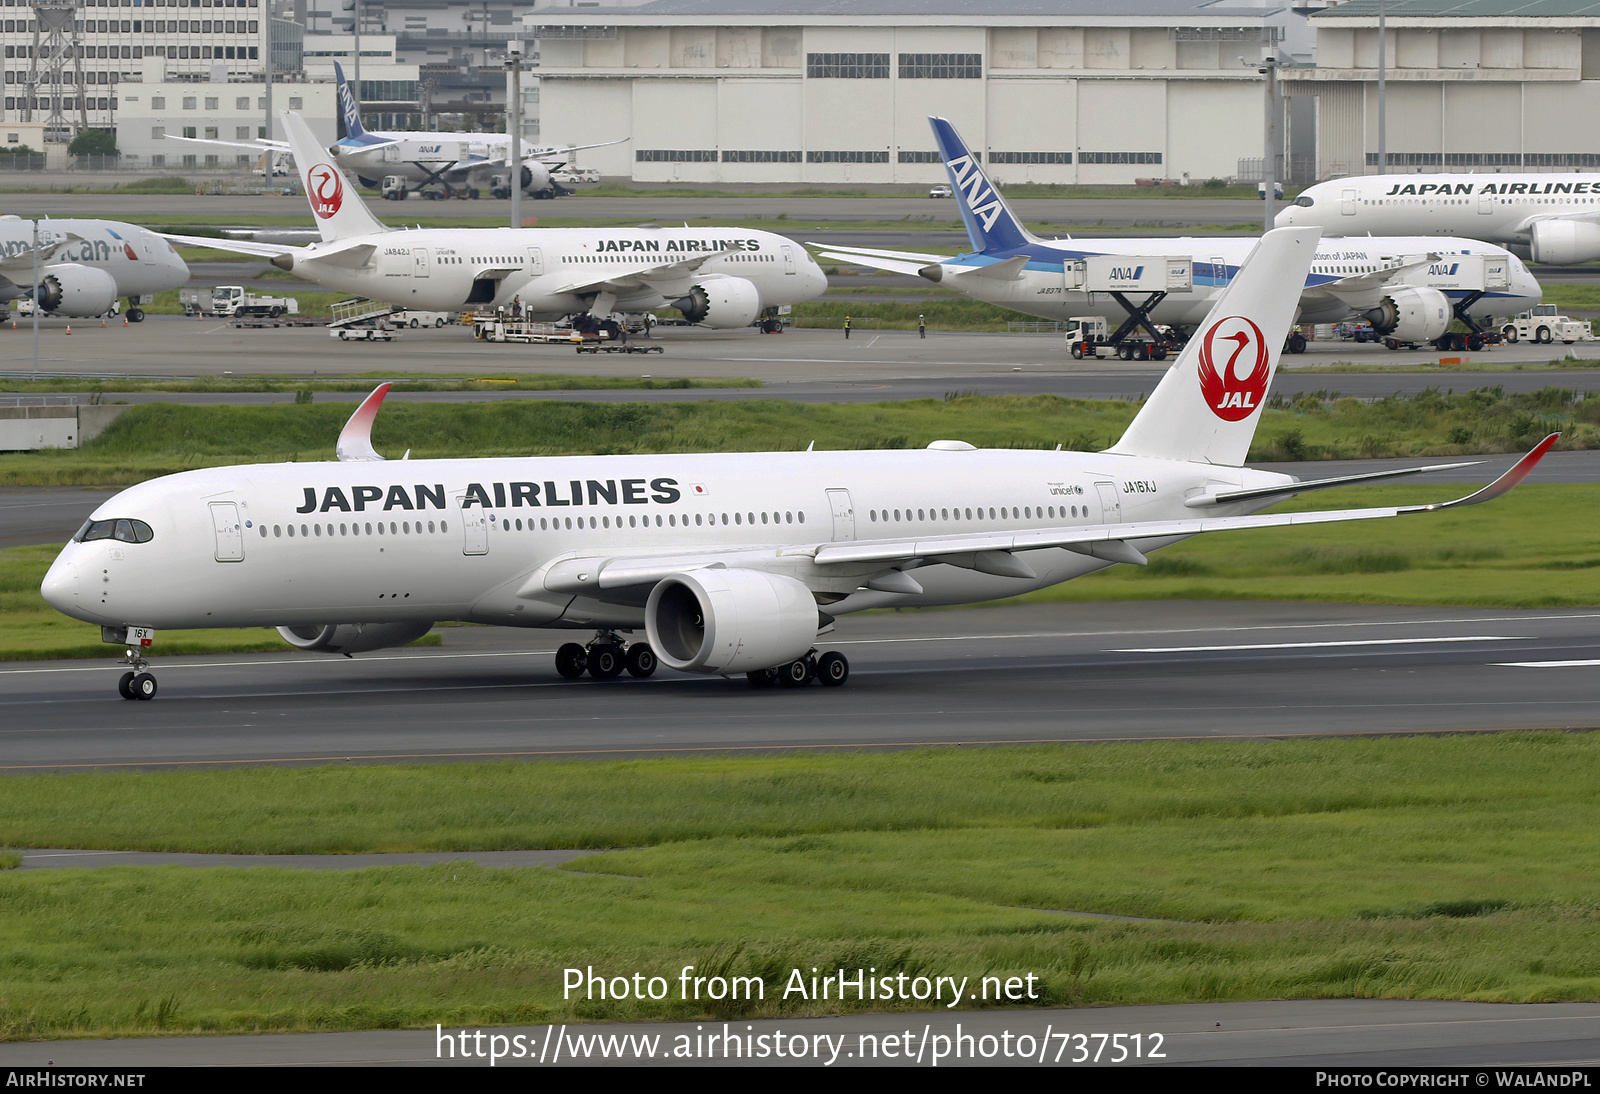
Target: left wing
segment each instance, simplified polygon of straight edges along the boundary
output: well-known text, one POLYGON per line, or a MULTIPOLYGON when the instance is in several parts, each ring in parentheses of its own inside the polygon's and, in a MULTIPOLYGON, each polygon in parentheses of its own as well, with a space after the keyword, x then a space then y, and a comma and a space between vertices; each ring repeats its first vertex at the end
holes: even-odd
POLYGON ((816 258, 847 263, 916 277, 924 267, 934 264, 941 264, 953 261, 951 257, 932 254, 806 243, 808 247, 818 250, 816 258))
POLYGON ((1440 260, 1441 256, 1437 254, 1406 256, 1400 264, 1369 273, 1352 275, 1308 288, 1305 295, 1324 293, 1334 297, 1353 309, 1358 311, 1377 306, 1395 278, 1440 260))
POLYGON ((182 142, 244 149, 259 153, 269 152, 291 152, 287 142, 263 139, 244 142, 223 140, 214 138, 194 138, 171 135, 167 135, 162 139, 182 142))
MULTIPOLYGON (((1013 552, 1059 547, 1114 562, 1145 564, 1147 558, 1135 543, 1208 533, 1388 518, 1406 514, 1436 512, 1491 501, 1519 486, 1560 436, 1552 433, 1495 481, 1469 495, 1446 502, 1406 506, 1132 522, 1115 524, 956 534, 915 538, 897 538, 753 549, 706 550, 662 555, 567 558, 534 574, 520 592, 526 596, 545 590, 564 594, 645 587, 683 570, 718 566, 792 572, 796 565, 854 567, 865 574, 877 569, 909 569, 922 564, 943 563, 997 575, 1031 579, 1037 576, 1028 563, 1013 552)), ((901 576, 891 575, 885 591, 915 592, 901 576)))
POLYGON ((0 273, 9 273, 24 274, 31 280, 35 252, 40 263, 45 262, 52 258, 60 248, 83 239, 80 235, 68 232, 64 237, 39 247, 36 252, 32 249, 18 252, 0 257, 0 273))

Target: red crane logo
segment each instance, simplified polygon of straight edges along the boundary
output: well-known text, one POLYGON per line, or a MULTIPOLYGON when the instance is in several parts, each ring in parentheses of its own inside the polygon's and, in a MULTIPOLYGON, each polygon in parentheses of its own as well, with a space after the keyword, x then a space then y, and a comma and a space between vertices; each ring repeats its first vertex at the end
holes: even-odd
POLYGON ((319 163, 310 169, 308 176, 311 186, 311 203, 314 214, 320 219, 327 219, 337 214, 342 204, 344 188, 341 174, 336 168, 325 163, 319 163))
POLYGON ((1270 360, 1265 340, 1259 327, 1253 321, 1241 316, 1228 316, 1211 325, 1202 337, 1199 356, 1199 384, 1206 403, 1219 418, 1231 422, 1241 421, 1255 413, 1263 403, 1270 376, 1270 360), (1219 349, 1228 356, 1219 372, 1216 363, 1216 355, 1219 349), (1239 369, 1240 363, 1249 364, 1249 370, 1241 375, 1239 369))

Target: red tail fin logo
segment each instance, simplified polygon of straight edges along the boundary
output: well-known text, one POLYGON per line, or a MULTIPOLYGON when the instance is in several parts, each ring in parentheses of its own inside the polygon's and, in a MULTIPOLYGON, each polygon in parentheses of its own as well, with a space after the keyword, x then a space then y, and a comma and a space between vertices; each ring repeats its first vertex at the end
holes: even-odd
POLYGON ((1228 316, 1211 325, 1202 336, 1199 357, 1199 384, 1206 403, 1219 418, 1231 422, 1242 421, 1257 411, 1264 401, 1270 373, 1269 353, 1261 330, 1253 321, 1241 316, 1228 316), (1220 370, 1217 365, 1218 354, 1226 356, 1220 370))
POLYGON ((319 163, 308 170, 308 178, 312 187, 311 204, 315 215, 320 219, 327 219, 337 214, 342 204, 344 187, 342 176, 338 169, 326 163, 319 163))

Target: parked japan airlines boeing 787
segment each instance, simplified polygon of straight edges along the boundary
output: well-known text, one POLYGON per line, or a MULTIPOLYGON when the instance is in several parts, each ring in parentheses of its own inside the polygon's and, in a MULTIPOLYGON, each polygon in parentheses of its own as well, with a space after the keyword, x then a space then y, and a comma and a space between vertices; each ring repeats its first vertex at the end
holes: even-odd
MULTIPOLYGON (((1149 312, 1151 321, 1190 332, 1205 316, 1255 245, 1254 238, 1039 239, 1017 218, 952 125, 942 117, 929 120, 974 250, 954 256, 813 244, 822 258, 922 277, 953 292, 1054 321, 1099 314, 1116 326, 1127 314, 1110 292, 1088 292, 1070 282, 1066 272, 1074 264, 1101 256, 1192 256, 1193 291, 1167 293, 1149 312)), ((1324 239, 1301 282, 1299 323, 1331 323, 1361 316, 1381 335, 1406 343, 1442 339, 1456 318, 1471 319, 1473 329, 1539 304, 1543 291, 1524 265, 1502 247, 1467 238, 1444 242, 1414 236, 1324 239), (1464 274, 1482 266, 1482 259, 1500 262, 1503 278, 1493 287, 1472 282, 1464 274)), ((1304 349, 1303 339, 1290 345, 1295 353, 1304 349)))
POLYGON ((1319 183, 1306 189, 1274 219, 1277 226, 1317 226, 1328 235, 1352 236, 1395 233, 1477 239, 1502 244, 1534 262, 1560 265, 1600 260, 1600 174, 1541 173, 1537 174, 1457 174, 1360 176, 1319 183))
POLYGON ((614 311, 639 312, 677 307, 689 321, 718 329, 775 323, 778 307, 815 299, 826 290, 826 277, 804 248, 781 235, 749 229, 673 228, 471 228, 391 230, 375 218, 335 163, 323 155, 298 114, 284 113, 283 119, 322 240, 304 247, 242 240, 166 236, 176 242, 266 256, 277 266, 310 281, 364 297, 423 310, 490 308, 520 299, 526 315, 551 319, 574 315, 603 319, 614 311))
POLYGON ((1149 552, 1199 533, 1393 517, 1488 501, 1519 483, 1556 439, 1550 436, 1501 479, 1468 497, 1433 505, 1251 515, 1297 492, 1406 473, 1388 472, 1298 483, 1289 476, 1242 467, 1317 240, 1315 229, 1269 232, 1117 444, 1103 453, 982 450, 956 440, 935 441, 923 450, 585 456, 382 461, 369 439, 384 385, 355 412, 336 446, 339 462, 238 466, 184 472, 134 486, 102 504, 54 562, 41 587, 50 605, 132 644, 122 695, 150 699, 157 686, 137 652, 157 628, 274 626, 298 648, 348 654, 412 641, 438 620, 593 630, 592 640, 562 646, 555 663, 562 676, 650 675, 659 663, 693 674, 746 674, 755 685, 843 684, 849 665, 838 652, 817 653, 816 642, 839 615, 868 608, 966 603, 1017 595, 1119 563, 1143 564, 1149 552))

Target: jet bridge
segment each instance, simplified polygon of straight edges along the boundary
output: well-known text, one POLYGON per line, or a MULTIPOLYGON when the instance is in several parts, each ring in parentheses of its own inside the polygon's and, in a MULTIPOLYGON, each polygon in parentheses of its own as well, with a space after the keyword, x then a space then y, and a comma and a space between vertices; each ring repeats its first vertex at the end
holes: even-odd
POLYGON ((1160 331, 1150 320, 1150 313, 1172 292, 1187 293, 1193 291, 1193 258, 1188 256, 1092 255, 1080 260, 1064 263, 1064 286, 1065 290, 1109 295, 1126 312, 1126 318, 1108 337, 1082 338, 1073 344, 1073 357, 1098 356, 1098 350, 1109 348, 1123 359, 1162 359, 1181 348, 1182 341, 1160 331), (1135 304, 1128 294, 1143 294, 1143 300, 1135 304), (1141 329, 1148 335, 1148 339, 1131 337, 1141 329))

